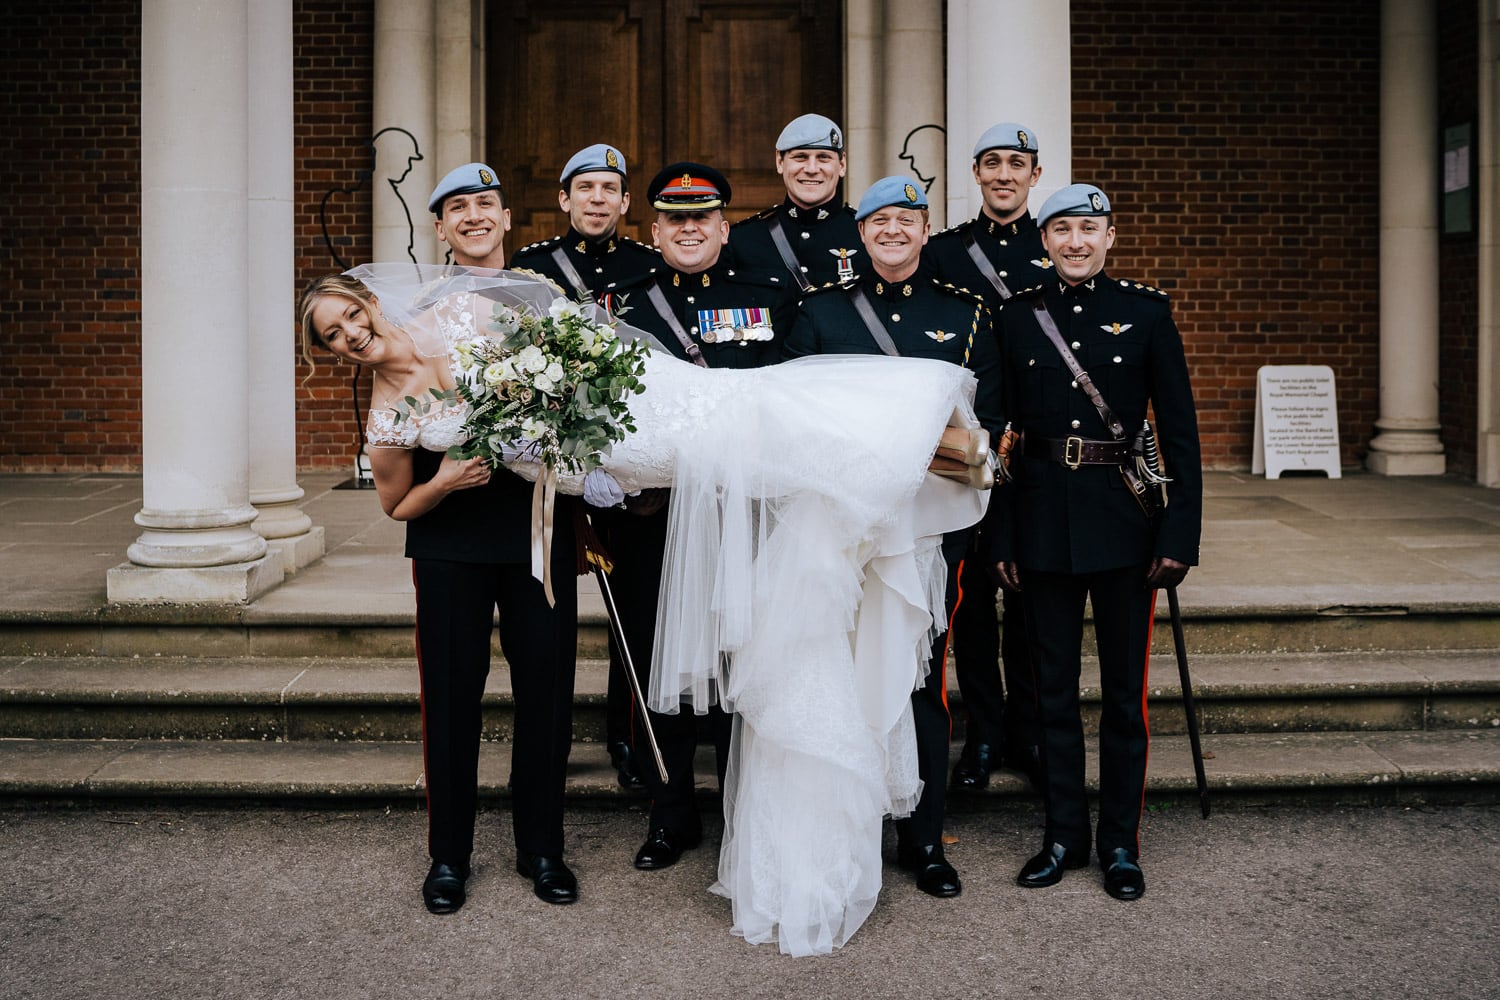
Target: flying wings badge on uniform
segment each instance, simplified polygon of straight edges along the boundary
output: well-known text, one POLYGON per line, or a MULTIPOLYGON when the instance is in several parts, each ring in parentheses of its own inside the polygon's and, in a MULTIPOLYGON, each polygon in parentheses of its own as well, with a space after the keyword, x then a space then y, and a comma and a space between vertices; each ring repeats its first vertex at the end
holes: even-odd
POLYGON ((1125 332, 1132 328, 1133 324, 1116 322, 1111 324, 1103 325, 1099 329, 1115 335, 1125 332))
POLYGON ((828 252, 838 258, 837 273, 837 281, 844 282, 854 277, 852 258, 858 253, 858 249, 840 248, 830 248, 828 252))
POLYGON ((764 307, 698 310, 698 326, 701 339, 706 343, 720 343, 739 342, 742 346, 749 341, 768 341, 774 338, 769 309, 764 307))
POLYGON ((1031 262, 1033 266, 1043 269, 1049 269, 1053 267, 1053 264, 1050 258, 1044 257, 1039 259, 1033 259, 1031 262))
POLYGON ((928 330, 924 333, 938 343, 943 343, 958 336, 956 333, 948 332, 940 330, 935 331, 928 330))

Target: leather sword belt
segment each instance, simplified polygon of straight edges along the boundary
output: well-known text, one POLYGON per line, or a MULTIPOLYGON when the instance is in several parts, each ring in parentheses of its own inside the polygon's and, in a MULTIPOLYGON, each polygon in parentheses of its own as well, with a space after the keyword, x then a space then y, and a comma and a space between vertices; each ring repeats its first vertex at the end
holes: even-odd
POLYGON ((1131 455, 1131 445, 1130 441, 1094 440, 1073 436, 1065 438, 1043 438, 1027 434, 1024 438, 1024 452, 1027 457, 1055 461, 1071 469, 1076 469, 1083 465, 1119 465, 1127 461, 1131 455))

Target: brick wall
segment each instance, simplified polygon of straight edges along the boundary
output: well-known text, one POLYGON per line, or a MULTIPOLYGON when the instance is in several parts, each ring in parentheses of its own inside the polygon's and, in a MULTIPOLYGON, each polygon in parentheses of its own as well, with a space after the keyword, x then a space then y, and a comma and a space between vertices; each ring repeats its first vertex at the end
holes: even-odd
POLYGON ((1379 5, 1329 0, 1270 0, 1253 4, 1204 3, 1199 0, 1072 0, 1073 180, 1095 182, 1111 196, 1118 233, 1108 268, 1115 276, 1150 282, 1170 292, 1194 379, 1205 463, 1215 467, 1250 467, 1257 370, 1263 364, 1329 364, 1335 372, 1343 462, 1362 460, 1378 411, 1378 161, 1379 5))
MULTIPOLYGON (((289 315, 293 312, 296 294, 313 278, 370 261, 372 202, 370 181, 373 72, 373 0, 298 0, 294 12, 295 135, 296 155, 296 289, 288 291, 289 315)), ((317 353, 314 367, 298 363, 297 450, 299 464, 306 468, 351 468, 359 446, 358 426, 353 413, 351 389, 354 368, 333 364, 330 355, 317 353)), ((360 379, 359 396, 362 407, 369 401, 369 377, 360 379)))
POLYGON ((138 467, 140 451, 139 108, 139 6, 137 2, 6 3, 0 13, 0 149, 6 182, 0 209, 0 403, 0 470, 126 470, 138 467))
MULTIPOLYGON (((1448 472, 1472 478, 1477 470, 1478 370, 1478 234, 1444 237, 1440 246, 1440 299, 1439 410, 1448 472)), ((1439 6, 1439 128, 1465 123, 1477 126, 1477 5, 1475 0, 1444 0, 1439 6)), ((1442 135, 1435 129, 1434 142, 1442 135)))

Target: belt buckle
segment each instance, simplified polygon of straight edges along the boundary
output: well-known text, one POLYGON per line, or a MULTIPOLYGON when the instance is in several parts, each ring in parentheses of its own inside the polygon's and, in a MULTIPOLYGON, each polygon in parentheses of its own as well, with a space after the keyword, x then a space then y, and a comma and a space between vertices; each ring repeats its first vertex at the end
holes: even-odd
POLYGON ((1063 463, 1071 470, 1077 470, 1083 462, 1083 439, 1078 436, 1070 436, 1065 439, 1063 463))

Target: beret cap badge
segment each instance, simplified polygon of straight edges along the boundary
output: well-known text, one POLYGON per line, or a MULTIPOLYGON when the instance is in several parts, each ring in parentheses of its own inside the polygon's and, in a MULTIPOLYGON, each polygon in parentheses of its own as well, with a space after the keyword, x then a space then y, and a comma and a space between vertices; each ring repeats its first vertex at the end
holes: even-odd
POLYGON ((617 153, 612 149, 607 149, 605 157, 606 165, 617 170, 619 166, 619 158, 617 153))
POLYGON ((493 183, 493 175, 487 170, 482 168, 479 172, 479 177, 482 184, 489 184, 493 183))
POLYGON ((917 202, 917 193, 915 187, 910 184, 906 184, 904 188, 904 193, 908 201, 913 202, 917 202))

